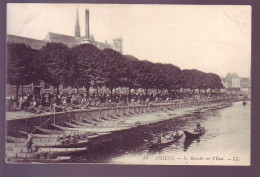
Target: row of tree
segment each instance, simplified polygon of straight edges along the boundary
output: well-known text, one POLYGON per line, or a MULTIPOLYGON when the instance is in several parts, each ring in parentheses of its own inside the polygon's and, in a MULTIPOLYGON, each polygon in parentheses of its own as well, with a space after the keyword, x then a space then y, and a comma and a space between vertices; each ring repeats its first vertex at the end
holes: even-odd
POLYGON ((60 43, 48 43, 39 50, 35 50, 24 44, 8 43, 7 48, 7 79, 8 83, 16 85, 18 90, 20 85, 24 85, 41 80, 56 86, 60 84, 64 84, 79 88, 83 86, 86 88, 86 92, 89 93, 89 87, 94 87, 98 90, 98 86, 105 86, 111 90, 118 87, 139 88, 148 89, 152 88, 174 90, 182 88, 187 89, 219 89, 223 87, 219 76, 212 73, 206 73, 196 70, 182 70, 178 67, 171 64, 154 63, 147 61, 141 61, 134 57, 123 55, 115 50, 109 49, 99 50, 96 46, 89 44, 85 44, 79 45, 69 48, 65 45, 60 43))

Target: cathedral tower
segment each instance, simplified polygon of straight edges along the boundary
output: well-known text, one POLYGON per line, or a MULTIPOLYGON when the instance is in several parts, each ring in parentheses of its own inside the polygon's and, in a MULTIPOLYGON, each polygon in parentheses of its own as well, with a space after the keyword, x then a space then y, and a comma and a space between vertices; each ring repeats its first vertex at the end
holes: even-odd
POLYGON ((79 21, 78 8, 77 10, 77 14, 75 28, 75 36, 76 38, 80 37, 80 30, 79 21))

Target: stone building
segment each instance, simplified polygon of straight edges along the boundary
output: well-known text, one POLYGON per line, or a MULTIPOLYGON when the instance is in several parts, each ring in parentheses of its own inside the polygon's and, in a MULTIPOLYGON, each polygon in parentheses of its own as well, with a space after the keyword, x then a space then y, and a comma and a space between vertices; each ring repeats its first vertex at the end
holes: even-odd
POLYGON ((225 88, 231 90, 235 90, 245 92, 250 92, 251 88, 251 82, 250 78, 241 78, 235 73, 228 73, 225 78, 222 78, 222 82, 225 88))
POLYGON ((76 35, 72 36, 61 34, 54 33, 52 32, 48 32, 46 36, 43 40, 38 40, 19 36, 11 35, 7 34, 7 42, 22 43, 24 43, 34 49, 41 49, 41 47, 45 45, 47 42, 51 42, 62 43, 68 46, 69 47, 74 47, 72 46, 88 43, 97 46, 98 48, 102 50, 106 48, 110 48, 122 53, 123 49, 123 42, 122 38, 117 38, 113 39, 113 44, 111 44, 107 43, 107 41, 103 43, 101 42, 95 41, 94 36, 90 34, 89 21, 89 11, 90 10, 86 9, 85 14, 85 33, 82 37, 81 34, 79 22, 79 15, 77 10, 77 14, 75 26, 75 34, 76 35))
MULTIPOLYGON (((7 43, 23 43, 29 46, 33 49, 39 50, 45 45, 50 42, 61 43, 65 44, 69 47, 71 47, 82 44, 90 44, 94 45, 101 50, 105 49, 106 48, 110 48, 115 50, 121 53, 123 52, 123 44, 122 38, 117 38, 113 39, 113 44, 111 44, 106 41, 104 43, 96 41, 95 42, 94 36, 90 34, 89 19, 89 11, 87 8, 85 11, 85 33, 82 37, 79 22, 79 16, 78 11, 77 9, 77 13, 75 25, 75 34, 76 35, 72 36, 61 34, 54 33, 52 32, 48 32, 46 36, 43 40, 39 40, 30 38, 7 34, 7 40, 6 38, 7 43)), ((24 85, 23 89, 25 93, 31 92, 29 93, 36 92, 43 92, 45 91, 54 92, 55 88, 49 84, 41 81, 37 83, 33 83, 29 85, 24 85)), ((7 82, 7 96, 14 95, 15 91, 15 87, 10 85, 7 82)), ((72 92, 76 90, 76 89, 66 86, 60 85, 59 88, 61 92, 65 91, 66 92, 72 92)), ((80 88, 83 89, 85 88, 80 88)))

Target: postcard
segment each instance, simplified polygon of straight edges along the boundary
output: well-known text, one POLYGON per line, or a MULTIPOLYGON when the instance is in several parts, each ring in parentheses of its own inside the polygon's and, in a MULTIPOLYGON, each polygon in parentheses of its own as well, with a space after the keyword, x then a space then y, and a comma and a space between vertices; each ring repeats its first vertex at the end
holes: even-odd
POLYGON ((251 6, 243 5, 175 5, 99 4, 66 4, 11 3, 7 5, 7 38, 6 129, 6 164, 31 163, 111 164, 164 165, 197 165, 232 166, 250 166, 251 142, 251 6))

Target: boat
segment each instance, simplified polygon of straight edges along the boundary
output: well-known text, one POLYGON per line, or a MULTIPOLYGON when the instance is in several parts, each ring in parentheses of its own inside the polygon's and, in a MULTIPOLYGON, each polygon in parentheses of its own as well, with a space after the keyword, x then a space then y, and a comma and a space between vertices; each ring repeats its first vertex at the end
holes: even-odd
POLYGON ((63 131, 67 131, 82 132, 87 132, 87 130, 83 128, 71 128, 60 126, 55 124, 51 124, 52 126, 63 131))
MULTIPOLYGON (((61 139, 65 137, 66 138, 70 137, 75 135, 75 132, 70 132, 70 133, 62 135, 63 134, 30 134, 31 137, 36 138, 54 138, 61 139)), ((101 132, 99 133, 90 133, 78 134, 82 137, 83 136, 84 138, 84 136, 88 138, 88 139, 93 138, 104 135, 110 134, 112 132, 101 132)), ((23 132, 23 134, 28 136, 28 133, 21 131, 22 134, 23 132)))
POLYGON ((19 163, 19 162, 26 163, 26 162, 29 163, 54 163, 67 161, 71 159, 71 157, 69 156, 56 156, 58 157, 50 158, 26 158, 12 157, 8 157, 7 160, 8 162, 19 163))
POLYGON ((85 128, 90 125, 78 125, 70 123, 64 121, 64 124, 73 128, 84 128, 85 126, 85 128))
POLYGON ((82 119, 85 123, 90 124, 97 123, 94 121, 90 120, 82 118, 82 119))
POLYGON ((37 152, 38 153, 52 153, 56 155, 65 155, 74 153, 83 152, 87 150, 87 148, 86 147, 82 148, 54 148, 40 147, 37 152))
MULTIPOLYGON (((57 142, 63 139, 68 138, 68 136, 51 137, 36 137, 30 136, 33 138, 33 142, 57 142)), ((20 138, 8 136, 6 138, 7 142, 18 143, 23 143, 27 141, 29 139, 24 138, 20 138)))
POLYGON ((178 141, 178 140, 182 138, 183 134, 182 134, 177 137, 172 138, 168 139, 164 139, 160 141, 162 142, 158 143, 153 143, 149 146, 152 148, 156 148, 169 145, 173 143, 178 141))
POLYGON ((74 120, 72 120, 70 121, 77 125, 88 126, 92 124, 93 123, 89 124, 91 123, 85 123, 74 120))
POLYGON ((6 136, 6 141, 10 143, 23 143, 27 141, 27 139, 25 138, 19 138, 10 136, 6 136))
POLYGON ((110 115, 111 118, 114 119, 118 119, 119 117, 114 115, 110 115))
POLYGON ((102 122, 103 120, 95 118, 94 117, 94 121, 97 122, 102 122))
POLYGON ((47 129, 42 128, 38 127, 35 127, 36 129, 44 133, 51 134, 64 134, 65 132, 64 131, 60 131, 47 129))
MULTIPOLYGON (((54 147, 58 148, 73 147, 80 146, 84 145, 89 142, 89 138, 88 137, 84 138, 77 138, 76 136, 72 136, 70 139, 66 139, 58 141, 37 141, 37 139, 32 139, 33 143, 33 147, 54 147)), ((13 150, 16 148, 21 148, 19 149, 17 150, 20 152, 25 150, 21 149, 24 147, 26 147, 26 141, 22 142, 8 143, 6 143, 6 148, 13 150)))
POLYGON ((111 118, 102 116, 102 118, 101 116, 99 120, 114 120, 111 118))
POLYGON ((103 126, 98 127, 94 126, 96 127, 88 127, 74 128, 70 128, 57 125, 54 124, 50 124, 53 126, 61 130, 68 131, 72 131, 80 133, 87 132, 107 132, 118 131, 130 128, 128 126, 124 127, 105 127, 107 126, 101 127, 103 126))
POLYGON ((61 134, 36 134, 32 133, 30 134, 24 131, 19 130, 20 133, 27 136, 29 135, 34 138, 34 137, 39 138, 52 138, 57 137, 55 138, 62 137, 64 136, 61 134))
POLYGON ((188 139, 194 139, 199 137, 205 133, 207 131, 203 128, 200 132, 197 132, 191 133, 187 131, 184 131, 184 133, 188 139))
POLYGON ((71 159, 71 156, 57 156, 56 158, 44 159, 32 159, 32 162, 47 163, 54 163, 67 161, 71 159))
POLYGON ((117 124, 119 123, 115 124, 117 123, 103 125, 99 124, 100 125, 88 125, 90 124, 84 125, 79 125, 73 124, 66 122, 63 123, 73 128, 111 128, 124 127, 128 127, 130 128, 135 126, 123 124, 117 124))

